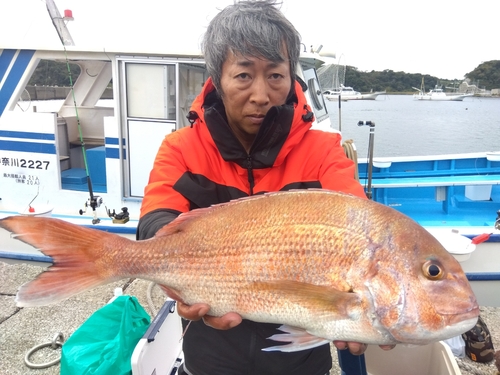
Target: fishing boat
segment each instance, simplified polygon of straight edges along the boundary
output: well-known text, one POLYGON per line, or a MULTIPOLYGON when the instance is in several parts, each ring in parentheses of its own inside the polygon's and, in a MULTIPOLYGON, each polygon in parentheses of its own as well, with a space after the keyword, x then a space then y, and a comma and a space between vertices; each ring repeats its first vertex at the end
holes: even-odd
POLYGON ((449 94, 444 91, 441 86, 437 85, 436 84, 435 88, 430 90, 426 93, 423 88, 419 89, 412 87, 416 90, 419 91, 413 95, 413 98, 417 100, 432 101, 463 101, 464 98, 473 96, 475 94, 467 93, 459 94, 449 93, 449 94))
MULTIPOLYGON (((72 11, 64 11, 62 16, 52 0, 31 0, 29 8, 10 1, 23 15, 22 32, 14 32, 10 23, 0 22, 1 34, 12 36, 0 41, 0 218, 12 215, 42 215, 60 218, 69 222, 134 238, 144 189, 157 150, 164 135, 190 124, 186 116, 207 75, 203 59, 198 48, 186 48, 186 40, 175 37, 164 43, 145 46, 143 42, 151 35, 134 36, 139 43, 132 42, 100 45, 100 38, 89 44, 73 41, 70 29, 88 30, 94 27, 92 18, 80 24, 76 14, 74 23, 67 24, 73 18, 72 11), (27 85, 38 63, 45 60, 63 61, 72 72, 72 66, 78 65, 81 71, 64 99, 43 101, 30 100, 27 85), (112 86, 112 99, 103 98, 103 93, 112 86)), ((500 306, 500 295, 488 291, 489 285, 498 288, 500 281, 500 249, 497 243, 498 231, 495 227, 495 207, 500 197, 500 155, 494 152, 490 155, 474 156, 452 155, 445 161, 450 167, 445 170, 440 165, 441 158, 429 156, 412 160, 391 160, 390 165, 360 160, 360 175, 371 169, 370 187, 374 200, 403 211, 431 230, 454 234, 454 229, 471 239, 481 234, 488 234, 488 240, 477 244, 469 259, 462 263, 471 280, 478 280, 476 291, 481 305, 500 306), (445 219, 429 222, 418 209, 434 190, 445 219), (456 177, 455 168, 463 159, 468 160, 468 171, 461 174, 460 186, 437 180, 456 177), (425 172, 437 179, 421 186, 425 174, 412 176, 418 180, 412 183, 404 172, 434 165, 425 172), (473 197, 486 182, 492 187, 489 199, 471 199, 461 189, 470 186, 473 197), (460 221, 465 212, 482 220, 460 221), (479 163, 483 168, 474 174, 472 163, 479 163), (399 198, 413 202, 411 211, 399 198), (440 176, 432 176, 432 171, 442 171, 440 176)), ((315 69, 325 61, 317 52, 302 52, 298 74, 310 88, 305 93, 315 115, 314 128, 334 132, 324 100, 329 98, 321 93, 315 69)), ((49 258, 22 242, 12 239, 6 231, 0 231, 0 260, 51 262, 49 258)), ((169 23, 161 23, 161 35, 178 35, 178 30, 169 28, 169 23)), ((150 361, 135 356, 136 362, 135 374, 141 373, 139 368, 150 361)), ((128 31, 130 24, 123 24, 114 34, 128 31)), ((361 177, 361 183, 368 183, 368 177, 361 177)), ((173 366, 179 366, 176 356, 173 366)), ((142 29, 134 26, 135 33, 142 29)), ((163 313, 168 316, 169 307, 163 313)))
POLYGON ((481 305, 499 307, 500 267, 500 152, 483 152, 458 154, 411 157, 403 157, 364 159, 359 160, 359 170, 360 182, 365 186, 367 193, 373 200, 396 209, 415 220, 438 238, 449 252, 453 254, 461 264, 481 305))
MULTIPOLYGON (((169 50, 163 45, 153 45, 152 50, 145 50, 142 45, 100 45, 80 45, 72 39, 68 26, 76 27, 79 19, 66 26, 71 12, 62 17, 53 2, 47 2, 51 19, 43 2, 33 1, 33 7, 41 17, 33 18, 38 23, 31 26, 32 34, 15 40, 3 40, 0 49, 0 155, 0 217, 11 215, 51 215, 74 223, 134 237, 143 193, 159 146, 165 135, 190 124, 186 116, 193 101, 207 77, 206 69, 195 39, 190 50, 182 44, 169 44, 169 50), (63 61, 71 72, 76 64, 82 73, 74 79, 73 87, 62 100, 39 101, 29 100, 27 84, 39 61, 63 61), (111 87, 112 81, 112 99, 103 99, 103 93, 111 87), (57 25, 55 30, 52 21, 57 25)), ((303 51, 299 75, 313 89, 306 92, 315 114, 314 128, 332 131, 323 97, 320 93, 314 67, 321 58, 318 54, 303 51)), ((2 240, 0 247, 2 258, 20 247, 2 240)))
MULTIPOLYGON (((8 22, 0 22, 1 35, 12 34, 12 38, 4 38, 0 43, 0 209, 0 218, 12 215, 42 215, 55 217, 77 224, 134 238, 142 199, 156 153, 165 135, 190 124, 186 116, 192 103, 208 76, 197 42, 203 31, 202 26, 190 45, 176 37, 167 49, 163 43, 147 43, 149 18, 145 18, 144 38, 135 43, 128 40, 125 44, 113 37, 108 40, 92 39, 80 42, 72 37, 72 32, 90 30, 95 16, 79 20, 69 9, 61 14, 52 0, 43 1, 31 0, 28 8, 15 2, 7 5, 23 13, 24 22, 16 33, 8 22), (34 100, 30 90, 48 89, 43 87, 28 87, 29 80, 39 63, 44 66, 47 61, 63 62, 70 73, 72 84, 61 100, 34 100), (81 72, 78 76, 75 67, 81 72)), ((315 114, 313 128, 333 132, 323 96, 320 91, 315 69, 325 59, 316 52, 302 51, 298 73, 309 88, 305 94, 315 114)), ((51 260, 0 231, 0 259, 8 258, 35 261, 51 260)), ((161 35, 176 35, 178 30, 162 24, 161 35)), ((118 31, 128 32, 130 24, 121 23, 118 31)))
POLYGON ((367 93, 363 94, 354 90, 352 87, 341 85, 341 87, 337 89, 324 90, 323 95, 327 100, 334 101, 338 101, 339 99, 343 101, 356 100, 376 100, 377 96, 387 93, 384 91, 367 93))

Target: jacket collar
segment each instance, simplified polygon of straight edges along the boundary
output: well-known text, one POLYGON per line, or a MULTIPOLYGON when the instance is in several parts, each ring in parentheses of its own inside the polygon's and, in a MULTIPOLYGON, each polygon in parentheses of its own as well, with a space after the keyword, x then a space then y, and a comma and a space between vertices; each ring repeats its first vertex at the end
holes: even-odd
POLYGON ((286 104, 272 107, 267 114, 248 154, 230 128, 227 121, 223 104, 216 91, 210 77, 205 84, 200 94, 193 103, 191 110, 197 112, 197 117, 205 123, 214 143, 224 160, 234 162, 244 168, 265 168, 281 164, 289 152, 303 137, 312 125, 313 118, 299 82, 295 82, 294 88, 286 104))

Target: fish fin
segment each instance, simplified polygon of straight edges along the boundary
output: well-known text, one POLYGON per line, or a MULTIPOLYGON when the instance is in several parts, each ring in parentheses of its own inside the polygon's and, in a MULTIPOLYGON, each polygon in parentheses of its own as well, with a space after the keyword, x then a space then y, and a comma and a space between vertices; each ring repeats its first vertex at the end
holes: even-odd
POLYGON ((177 291, 167 286, 159 284, 157 284, 164 293, 170 298, 174 300, 183 302, 183 299, 182 299, 177 291))
MULTIPOLYGON (((239 197, 226 202, 214 204, 208 207, 204 207, 182 213, 176 218, 168 224, 163 227, 156 232, 155 237, 168 236, 178 232, 184 231, 190 222, 201 216, 205 216, 208 213, 227 206, 231 206, 237 203, 247 202, 264 199, 269 196, 287 193, 285 192, 272 192, 256 195, 239 197)), ((304 190, 297 189, 298 192, 303 192, 304 190)))
POLYGON ((197 218, 206 214, 206 212, 212 210, 212 207, 204 207, 206 208, 201 208, 182 213, 176 218, 169 223, 158 230, 154 236, 155 238, 172 235, 173 234, 184 231, 186 226, 193 220, 197 218))
POLYGON ((283 334, 275 334, 267 339, 280 342, 286 342, 289 344, 283 345, 279 345, 261 349, 264 351, 271 351, 292 352, 310 349, 329 343, 331 341, 320 337, 312 335, 305 330, 300 328, 293 327, 286 325, 281 325, 278 329, 284 332, 283 334))
POLYGON ((97 266, 99 255, 111 250, 104 248, 106 242, 128 240, 124 238, 99 230, 94 230, 69 223, 59 219, 23 216, 12 216, 0 220, 0 227, 12 232, 15 238, 38 249, 44 254, 53 258, 53 265, 39 275, 36 279, 21 286, 17 294, 16 301, 18 306, 22 307, 41 306, 56 303, 74 295, 120 278, 112 274, 112 270, 106 266, 106 261, 97 266))
POLYGON ((323 314, 330 319, 350 319, 357 318, 360 312, 361 300, 360 296, 356 293, 352 292, 342 291, 330 286, 317 285, 289 280, 279 280, 277 281, 260 282, 252 283, 258 290, 272 292, 276 297, 274 298, 286 299, 294 303, 299 304, 304 308, 313 310, 315 315, 319 317, 323 314))
POLYGON ((261 194, 241 197, 232 199, 226 202, 214 204, 208 207, 197 208, 197 209, 181 213, 178 217, 157 231, 155 237, 167 236, 185 230, 185 226, 189 224, 193 220, 210 212, 224 207, 258 200, 263 200, 278 195, 283 195, 293 193, 297 194, 298 193, 304 194, 308 191, 315 191, 334 195, 349 196, 355 199, 360 198, 352 194, 335 191, 331 191, 320 188, 311 188, 307 189, 292 189, 288 191, 280 191, 268 192, 261 194))

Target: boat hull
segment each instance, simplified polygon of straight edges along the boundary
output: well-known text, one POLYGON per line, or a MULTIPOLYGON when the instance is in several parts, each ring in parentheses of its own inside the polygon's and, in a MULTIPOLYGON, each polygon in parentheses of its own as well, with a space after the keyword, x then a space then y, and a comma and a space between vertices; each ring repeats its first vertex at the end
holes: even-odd
POLYGON ((363 94, 360 93, 348 95, 344 95, 326 94, 324 96, 327 100, 332 101, 338 101, 340 96, 341 101, 360 100, 376 100, 379 95, 387 94, 384 90, 383 92, 379 92, 363 94))
MULTIPOLYGON (((412 218, 436 236, 457 233, 470 239, 485 234, 489 241, 476 246, 475 250, 466 257, 461 254, 454 254, 460 262, 470 281, 472 287, 478 298, 480 305, 500 307, 500 296, 497 291, 500 286, 500 220, 497 213, 500 206, 500 158, 498 152, 405 157, 377 158, 373 165, 370 185, 368 179, 368 165, 366 159, 359 159, 359 174, 361 182, 366 188, 370 187, 372 199, 395 209, 412 218)), ((449 248, 450 252, 457 251, 449 248)))
POLYGON ((442 96, 430 95, 424 94, 426 95, 420 95, 416 94, 418 95, 414 95, 415 100, 430 101, 462 101, 465 99, 464 98, 472 96, 473 95, 446 95, 442 96))

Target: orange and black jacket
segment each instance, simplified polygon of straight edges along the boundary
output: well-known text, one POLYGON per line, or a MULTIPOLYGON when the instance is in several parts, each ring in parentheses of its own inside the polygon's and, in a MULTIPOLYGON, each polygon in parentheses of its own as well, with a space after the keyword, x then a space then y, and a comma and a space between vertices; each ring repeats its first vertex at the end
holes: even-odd
MULTIPOLYGON (((364 197, 363 189, 354 178, 354 163, 345 156, 339 133, 327 133, 311 129, 314 117, 303 93, 304 87, 297 81, 286 103, 281 106, 272 107, 268 112, 249 152, 245 150, 231 131, 226 119, 224 107, 210 79, 194 102, 189 116, 192 126, 183 128, 166 136, 157 154, 143 201, 137 235, 138 239, 150 238, 162 227, 181 213, 242 197, 272 191, 312 188, 322 188, 346 192, 364 197)), ((276 332, 277 325, 245 321, 229 331, 218 331, 206 326, 202 321, 192 323, 184 336, 184 347, 185 365, 188 372, 196 375, 209 374, 326 374, 331 366, 329 345, 294 353, 264 352, 260 349, 277 344, 267 339, 276 332)))
POLYGON ((166 136, 158 152, 145 193, 141 209, 141 221, 139 225, 139 238, 150 238, 160 227, 147 217, 156 216, 155 212, 171 213, 169 222, 180 213, 246 196, 265 192, 301 188, 322 188, 346 192, 365 197, 362 188, 354 178, 354 163, 347 159, 341 146, 341 136, 337 133, 327 133, 311 129, 313 117, 299 83, 295 82, 295 92, 290 96, 287 105, 271 107, 248 154, 229 128, 222 103, 209 79, 193 103, 190 115, 193 126, 180 129, 166 136))

